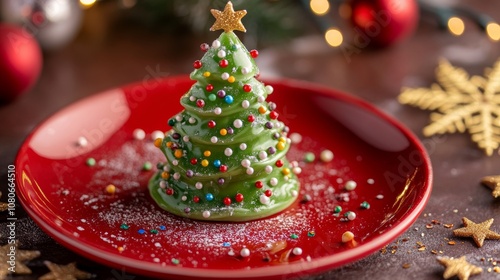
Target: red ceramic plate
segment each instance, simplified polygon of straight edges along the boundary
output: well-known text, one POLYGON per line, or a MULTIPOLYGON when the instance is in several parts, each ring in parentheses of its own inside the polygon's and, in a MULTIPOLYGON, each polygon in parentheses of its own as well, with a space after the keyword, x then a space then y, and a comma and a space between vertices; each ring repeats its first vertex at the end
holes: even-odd
POLYGON ((269 99, 277 103, 281 119, 302 138, 299 143, 293 144, 288 158, 299 162, 302 169, 300 199, 284 212, 266 219, 244 223, 210 223, 177 218, 163 211, 154 204, 147 191, 147 181, 155 170, 155 163, 163 160, 163 155, 152 145, 151 134, 154 130, 168 130, 167 120, 182 109, 178 102, 180 97, 194 83, 186 77, 173 77, 161 81, 153 80, 105 92, 82 100, 58 112, 35 129, 22 146, 16 159, 20 199, 27 212, 53 238, 70 249, 98 262, 117 268, 149 276, 180 279, 204 278, 209 279, 281 279, 319 273, 365 257, 397 238, 414 222, 423 209, 431 191, 432 174, 429 159, 416 137, 400 124, 365 102, 329 89, 305 83, 287 80, 270 82, 276 89, 269 99), (331 162, 319 161, 320 153, 326 148, 335 154, 331 162), (133 139, 133 131, 139 127, 147 133, 144 140, 133 139), (342 234, 347 231, 354 233, 354 241, 342 243, 342 234), (348 180, 356 181, 357 187, 349 192, 343 188, 348 180), (310 152, 317 156, 314 162, 304 162, 303 157, 310 152), (108 184, 116 185, 116 192, 110 195, 105 190, 108 184), (153 163, 153 169, 145 172, 142 165, 147 162, 153 163), (87 146, 76 145, 80 136, 87 139, 87 146), (239 254, 246 247, 251 255, 244 258, 239 254), (93 167, 85 164, 88 158, 96 159, 93 167), (350 211, 357 216, 350 221, 345 216, 350 211), (334 213, 337 205, 342 208, 341 213, 334 213))

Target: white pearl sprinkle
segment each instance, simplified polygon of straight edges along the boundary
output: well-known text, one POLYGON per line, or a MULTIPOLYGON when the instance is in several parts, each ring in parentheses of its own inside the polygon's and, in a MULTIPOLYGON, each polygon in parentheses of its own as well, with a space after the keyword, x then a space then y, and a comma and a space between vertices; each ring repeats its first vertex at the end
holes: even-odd
POLYGON ((165 171, 169 172, 171 169, 169 165, 168 164, 164 166, 163 169, 165 171))
POLYGON ((250 255, 250 250, 247 248, 242 248, 240 252, 240 255, 243 257, 249 257, 250 255))
POLYGON ((221 77, 223 80, 227 80, 230 76, 227 72, 224 72, 221 76, 221 77))
POLYGON ((159 185, 161 187, 159 188, 165 189, 166 187, 166 181, 160 181, 159 185))
POLYGON ((196 97, 191 95, 189 98, 190 101, 192 102, 196 101, 196 97))
POLYGON ((214 110, 214 112, 216 115, 220 115, 222 113, 222 109, 220 107, 216 107, 214 110))
POLYGON ((221 46, 221 42, 218 40, 214 40, 212 44, 212 47, 215 48, 219 48, 221 46))
POLYGON ((204 218, 209 218, 211 214, 210 211, 206 210, 205 209, 202 214, 204 218))
POLYGON ((300 143, 302 140, 302 135, 298 133, 294 133, 290 134, 291 143, 296 144, 300 143))
POLYGON ((267 85, 266 84, 265 89, 267 93, 268 94, 272 94, 274 90, 274 89, 271 85, 267 85))
POLYGON ((298 167, 293 167, 292 172, 297 175, 300 174, 301 174, 302 170, 301 167, 296 166, 298 167))
POLYGON ((180 178, 180 174, 176 172, 177 173, 174 173, 173 177, 175 180, 179 180, 180 178))
POLYGON ((186 201, 187 200, 187 196, 182 196, 181 199, 182 201, 186 201))
POLYGON ((244 159, 241 161, 241 165, 246 168, 250 167, 251 163, 250 160, 246 159, 244 159))
POLYGON ((241 69, 241 73, 245 75, 249 73, 250 73, 250 69, 248 67, 244 67, 241 69))
POLYGON ((246 173, 248 175, 252 175, 254 173, 254 169, 252 167, 248 167, 250 168, 247 168, 246 173))
POLYGON ((178 165, 178 160, 173 160, 172 163, 175 167, 176 166, 178 165))
POLYGON ((212 136, 211 138, 211 142, 215 144, 216 143, 218 142, 218 138, 216 136, 212 136))
POLYGON ((237 119, 235 120, 234 120, 233 124, 235 128, 240 128, 244 125, 243 124, 242 120, 238 119, 237 119))
POLYGON ((333 160, 334 156, 333 152, 329 150, 324 150, 320 153, 320 157, 321 161, 325 162, 329 162, 333 160))
POLYGON ((357 186, 357 183, 355 181, 351 180, 350 180, 346 182, 344 188, 349 191, 350 191, 354 190, 357 186))
POLYGON ((263 193, 260 197, 260 202, 265 205, 269 204, 270 202, 270 198, 268 197, 264 194, 263 193))
POLYGON ((230 156, 233 154, 233 150, 231 148, 227 148, 224 150, 224 154, 229 157, 230 156))
POLYGON ((224 58, 226 56, 226 52, 223 50, 219 50, 217 54, 219 58, 224 58))
POLYGON ((367 183, 371 185, 372 183, 373 185, 375 181, 373 180, 375 179, 371 179, 371 178, 367 180, 367 183))
POLYGON ((247 144, 246 143, 242 143, 242 145, 241 143, 239 147, 240 149, 241 150, 246 150, 247 148, 247 144))
POLYGON ((269 174, 273 171, 273 167, 269 165, 268 164, 265 168, 265 172, 268 174, 269 174))
POLYGON ((352 221, 353 220, 356 218, 356 213, 351 211, 349 211, 347 216, 348 220, 352 221))
POLYGON ((303 250, 299 247, 295 247, 294 249, 293 247, 292 253, 297 256, 300 256, 302 254, 303 250))
POLYGON ((196 123, 196 119, 194 117, 190 117, 192 118, 188 118, 190 119, 188 120, 190 124, 195 124, 196 123))
POLYGON ((298 196, 298 192, 295 190, 294 189, 291 193, 293 197, 297 197, 298 196))
POLYGON ((133 135, 134 139, 139 140, 141 140, 145 139, 146 134, 144 130, 138 128, 133 131, 133 135))
POLYGON ((276 186, 278 183, 278 179, 273 177, 273 178, 270 179, 270 183, 272 186, 276 186))
POLYGON ((242 103, 242 107, 246 109, 250 106, 250 104, 248 100, 243 100, 242 103))
POLYGON ((263 95, 259 95, 258 97, 258 101, 259 103, 263 103, 265 101, 265 97, 263 95))
POLYGON ((153 131, 151 135, 152 140, 155 140, 159 138, 163 138, 164 137, 164 133, 162 131, 156 130, 157 131, 153 131))
POLYGON ((262 160, 266 159, 268 156, 267 152, 263 151, 260 151, 259 154, 259 158, 262 160))
POLYGON ((84 147, 88 145, 88 141, 85 137, 81 136, 77 139, 77 144, 82 147, 84 147))
POLYGON ((190 140, 189 136, 185 135, 184 137, 183 135, 183 141, 185 142, 189 142, 190 140))
POLYGON ((203 188, 203 184, 200 182, 196 182, 195 185, 196 189, 200 190, 201 189, 203 188))
POLYGON ((183 119, 182 115, 176 115, 175 118, 178 122, 182 121, 183 119))

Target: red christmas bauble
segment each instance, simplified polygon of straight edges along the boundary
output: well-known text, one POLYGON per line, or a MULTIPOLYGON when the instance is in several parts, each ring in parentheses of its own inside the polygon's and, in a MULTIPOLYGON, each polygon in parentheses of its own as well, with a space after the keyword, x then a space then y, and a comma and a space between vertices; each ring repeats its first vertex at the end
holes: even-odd
POLYGON ((27 31, 20 27, 6 24, 0 24, 0 102, 6 102, 11 101, 31 88, 38 78, 41 70, 43 61, 42 54, 40 47, 36 40, 27 31))
POLYGON ((359 48, 368 46, 377 47, 384 47, 396 43, 413 33, 417 25, 419 17, 419 8, 416 0, 352 0, 349 2, 351 9, 351 21, 354 26, 354 44, 359 48))

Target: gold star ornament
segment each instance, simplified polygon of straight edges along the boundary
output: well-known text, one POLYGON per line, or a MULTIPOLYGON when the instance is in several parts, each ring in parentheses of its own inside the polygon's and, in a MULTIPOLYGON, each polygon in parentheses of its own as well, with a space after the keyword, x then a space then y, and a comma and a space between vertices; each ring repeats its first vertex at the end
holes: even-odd
POLYGON ((31 269, 24 264, 24 262, 30 261, 40 256, 40 251, 21 250, 17 248, 19 248, 19 242, 15 240, 15 243, 11 244, 7 244, 0 247, 0 279, 4 279, 6 275, 11 274, 30 274, 32 273, 31 269))
POLYGON ((422 129, 424 136, 428 137, 433 135, 458 132, 463 133, 467 131, 471 135, 471 139, 490 157, 500 145, 500 58, 491 69, 486 69, 485 76, 469 76, 465 70, 452 66, 447 60, 442 60, 436 70, 436 77, 439 84, 434 84, 429 88, 404 88, 399 97, 400 103, 415 106, 421 109, 435 111, 430 115, 431 123, 422 129))
POLYGON ((466 261, 466 257, 464 255, 458 259, 443 257, 437 258, 437 261, 446 268, 442 278, 447 279, 456 276, 461 280, 468 280, 470 276, 482 273, 482 268, 477 266, 473 265, 466 261))
POLYGON ((485 239, 500 239, 500 234, 494 232, 489 229, 493 223, 494 219, 492 218, 481 223, 477 224, 468 219, 464 216, 463 221, 464 227, 454 230, 453 232, 455 236, 464 237, 472 237, 477 245, 478 247, 482 247, 485 239))
POLYGON ((234 11, 233 4, 229 1, 226 5, 223 11, 221 11, 214 9, 211 10, 212 15, 215 17, 216 21, 210 29, 212 31, 223 29, 225 33, 235 30, 246 32, 246 30, 241 21, 242 18, 247 14, 247 10, 234 11))
POLYGON ((493 197, 498 198, 500 197, 500 176, 486 176, 481 179, 481 183, 486 186, 492 189, 493 190, 492 193, 493 197))
POLYGON ((48 267, 51 272, 40 277, 39 280, 70 280, 89 279, 94 276, 90 273, 80 270, 76 267, 76 263, 71 263, 67 265, 60 265, 52 263, 48 261, 45 261, 44 264, 48 267))

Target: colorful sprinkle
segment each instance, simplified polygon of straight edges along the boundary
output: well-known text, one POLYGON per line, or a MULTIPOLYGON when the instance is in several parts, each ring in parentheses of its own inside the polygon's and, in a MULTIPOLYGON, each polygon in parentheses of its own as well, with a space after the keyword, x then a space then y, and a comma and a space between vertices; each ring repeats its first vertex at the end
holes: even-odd
POLYGON ((360 207, 364 209, 368 209, 370 208, 370 204, 366 201, 365 201, 361 203, 360 206, 360 207))
POLYGON ((193 67, 196 69, 200 69, 202 66, 202 62, 200 60, 196 60, 193 64, 193 67))
POLYGON ((138 140, 142 140, 145 139, 146 134, 144 130, 140 129, 136 129, 133 131, 133 135, 134 139, 138 140))
POLYGON ((245 199, 244 198, 243 194, 239 193, 237 193, 235 197, 235 199, 237 202, 241 202, 245 199))
POLYGON ((146 230, 142 229, 140 229, 139 228, 138 233, 142 235, 146 233, 146 230))
POLYGON ((224 98, 226 96, 226 92, 224 90, 220 90, 217 92, 217 96, 220 98, 224 98))
POLYGON ((86 160, 86 165, 89 166, 95 166, 96 162, 97 161, 93 158, 91 157, 86 160))
POLYGON ((232 104, 234 101, 234 100, 233 96, 229 95, 227 95, 224 97, 224 101, 228 104, 232 104))
POLYGON ((242 248, 240 252, 241 257, 245 258, 250 256, 251 253, 249 249, 247 248, 242 248))
POLYGON ((223 136, 227 135, 227 129, 223 128, 219 131, 219 132, 221 136, 223 136))
POLYGON ((304 161, 309 163, 314 162, 315 158, 315 157, 314 153, 310 152, 307 152, 304 156, 304 161))
POLYGON ((229 83, 234 83, 236 80, 234 76, 231 76, 227 79, 229 83))
POLYGON ((334 156, 333 152, 329 150, 324 150, 320 153, 320 157, 321 161, 326 162, 324 163, 329 162, 333 160, 334 156))
POLYGON ((152 234, 158 234, 158 230, 156 229, 151 229, 150 232, 152 234))
POLYGON ((261 188, 263 187, 263 182, 261 181, 256 181, 255 183, 255 187, 260 189, 261 188))
POLYGON ((248 116, 247 119, 249 122, 254 122, 255 120, 255 116, 251 114, 251 115, 248 116))
POLYGON ((351 231, 347 231, 342 234, 342 242, 345 243, 352 241, 354 239, 354 235, 351 231))
POLYGON ((211 76, 211 73, 207 71, 203 73, 203 76, 207 78, 211 76))
POLYGON ((243 91, 246 92, 247 92, 247 93, 252 91, 252 89, 251 85, 247 84, 243 85, 243 91))
POLYGON ((172 264, 176 265, 180 264, 180 261, 178 259, 174 258, 172 258, 171 261, 172 264))
POLYGON ((264 194, 262 194, 259 199, 262 204, 267 205, 270 203, 270 198, 264 194))
POLYGON ((142 167, 142 170, 146 171, 150 171, 152 168, 152 163, 148 161, 144 163, 142 167))
POLYGON ((300 256, 303 252, 303 250, 299 247, 295 247, 294 249, 293 247, 292 253, 297 256, 300 256))
POLYGON ((163 231, 166 230, 166 226, 162 225, 161 226, 160 224, 159 229, 163 231))
POLYGON ((209 47, 210 46, 206 43, 204 43, 200 45, 200 49, 205 52, 208 51, 209 47))
POLYGON ((259 53, 258 51, 254 49, 255 50, 251 50, 250 53, 251 57, 253 58, 257 58, 259 54, 259 53))
POLYGON ((207 124, 209 128, 214 128, 216 126, 216 122, 214 120, 210 120, 207 124))
POLYGON ((128 230, 130 227, 130 226, 124 223, 120 225, 120 229, 124 230, 128 230))
POLYGON ((203 167, 207 167, 209 165, 209 161, 205 159, 204 158, 201 162, 201 164, 203 167))
POLYGON ((310 237, 314 237, 315 235, 315 231, 308 231, 307 236, 310 237))
POLYGON ((205 101, 202 99, 198 99, 196 102, 197 107, 202 108, 205 106, 205 101))
POLYGON ((342 207, 339 205, 338 205, 334 207, 334 213, 340 213, 342 211, 342 207))
POLYGON ((230 198, 229 197, 225 197, 223 200, 224 205, 229 206, 232 202, 230 198))
POLYGON ((344 214, 344 218, 345 217, 349 220, 351 221, 355 219, 356 217, 356 213, 352 211, 348 211, 344 214))
POLYGON ((208 99, 211 101, 215 101, 217 98, 218 97, 214 94, 209 94, 208 99))
POLYGON ((106 186, 105 191, 109 194, 114 194, 116 191, 116 186, 112 184, 110 184, 106 186))
POLYGON ((231 245, 231 243, 229 242, 223 242, 222 246, 225 247, 230 247, 231 245))
POLYGON ((299 236, 295 233, 292 233, 290 236, 291 239, 298 239, 299 236))
POLYGON ((223 68, 227 67, 229 63, 228 60, 224 59, 223 59, 219 61, 219 65, 222 69, 223 68))
POLYGON ((351 180, 350 180, 346 182, 344 187, 347 191, 351 191, 355 189, 357 187, 357 183, 355 181, 351 180))

